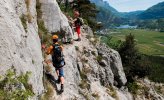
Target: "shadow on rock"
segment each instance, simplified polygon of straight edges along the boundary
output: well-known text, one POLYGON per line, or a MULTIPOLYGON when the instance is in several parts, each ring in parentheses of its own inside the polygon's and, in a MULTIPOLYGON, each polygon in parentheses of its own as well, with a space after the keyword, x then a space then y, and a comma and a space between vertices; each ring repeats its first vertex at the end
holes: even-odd
POLYGON ((58 95, 59 95, 63 92, 59 90, 58 91, 57 85, 57 81, 54 77, 54 76, 49 73, 45 73, 46 76, 49 81, 55 89, 58 95))

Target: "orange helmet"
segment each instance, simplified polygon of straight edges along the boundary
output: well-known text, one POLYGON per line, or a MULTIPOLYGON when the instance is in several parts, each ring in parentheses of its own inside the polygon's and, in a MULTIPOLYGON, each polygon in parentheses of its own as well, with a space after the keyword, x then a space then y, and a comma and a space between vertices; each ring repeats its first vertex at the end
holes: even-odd
POLYGON ((58 39, 58 36, 57 35, 53 35, 52 38, 53 39, 58 39))

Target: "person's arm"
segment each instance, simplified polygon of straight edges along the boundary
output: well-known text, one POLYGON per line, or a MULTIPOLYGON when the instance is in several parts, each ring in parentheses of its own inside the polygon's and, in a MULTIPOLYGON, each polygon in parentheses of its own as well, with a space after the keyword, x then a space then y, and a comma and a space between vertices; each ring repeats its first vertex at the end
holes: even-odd
POLYGON ((50 46, 47 50, 46 54, 48 54, 48 55, 52 53, 53 47, 54 46, 50 46))
POLYGON ((63 53, 63 46, 60 45, 60 47, 63 53))
POLYGON ((74 22, 78 19, 76 18, 72 21, 74 22))

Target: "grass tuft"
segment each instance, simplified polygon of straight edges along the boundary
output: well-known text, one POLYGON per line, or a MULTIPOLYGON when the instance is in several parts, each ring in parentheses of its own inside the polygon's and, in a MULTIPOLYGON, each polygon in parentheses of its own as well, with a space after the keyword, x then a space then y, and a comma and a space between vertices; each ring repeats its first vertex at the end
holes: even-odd
POLYGON ((128 86, 129 91, 134 94, 137 94, 139 89, 140 89, 140 86, 136 83, 138 82, 134 82, 132 83, 128 83, 127 88, 128 86))
POLYGON ((99 100, 100 96, 98 92, 94 92, 96 93, 92 93, 92 96, 97 100, 99 100))
POLYGON ((106 92, 111 96, 117 100, 119 100, 117 94, 116 90, 111 86, 109 86, 108 88, 107 86, 106 92))
POLYGON ((54 88, 48 81, 48 80, 43 81, 45 82, 45 87, 47 91, 46 92, 43 96, 42 94, 41 100, 50 100, 54 93, 54 88))
POLYGON ((103 58, 101 55, 98 55, 96 58, 98 62, 101 62, 103 58))
POLYGON ((48 31, 46 27, 45 26, 44 22, 42 18, 42 15, 41 4, 39 0, 36 0, 36 6, 37 16, 38 30, 39 36, 40 38, 42 43, 45 44, 50 45, 51 43, 51 36, 52 35, 48 34, 48 31))
POLYGON ((32 23, 33 16, 32 16, 30 12, 29 13, 28 11, 27 16, 28 23, 32 23))
POLYGON ((25 0, 26 5, 27 9, 27 11, 29 11, 31 2, 31 0, 25 0))
POLYGON ((24 28, 25 32, 27 32, 27 16, 23 14, 22 15, 20 18, 21 21, 24 28))

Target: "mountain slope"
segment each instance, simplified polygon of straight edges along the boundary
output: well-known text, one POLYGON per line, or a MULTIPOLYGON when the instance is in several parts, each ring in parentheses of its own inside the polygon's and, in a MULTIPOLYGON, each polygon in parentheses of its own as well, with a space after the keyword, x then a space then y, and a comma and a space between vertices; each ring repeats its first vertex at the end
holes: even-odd
POLYGON ((99 0, 90 0, 91 2, 96 4, 96 6, 102 7, 112 12, 113 13, 118 13, 118 11, 114 8, 109 5, 107 1, 99 0))
POLYGON ((120 17, 119 14, 119 12, 108 4, 108 2, 101 0, 89 0, 93 3, 95 3, 95 5, 96 5, 99 12, 96 17, 97 17, 97 21, 99 21, 103 23, 104 28, 107 28, 119 25, 119 24, 124 23, 124 21, 125 19, 120 17))
POLYGON ((148 19, 155 19, 164 18, 164 2, 158 3, 158 4, 153 6, 149 8, 145 11, 141 11, 125 12, 118 12, 115 8, 111 7, 109 3, 105 1, 101 0, 90 0, 91 2, 96 4, 97 8, 99 11, 99 13, 97 15, 97 21, 99 21, 103 23, 104 28, 112 27, 114 26, 118 26, 122 24, 127 24, 131 23, 131 21, 143 19, 143 20, 148 19))
POLYGON ((126 12, 121 12, 119 13, 121 17, 130 19, 134 19, 135 18, 136 19, 138 15, 144 12, 145 11, 140 10, 138 11, 126 12))
POLYGON ((158 4, 151 7, 142 13, 138 15, 138 18, 143 19, 155 19, 164 18, 164 2, 160 2, 162 3, 158 3, 158 4))

